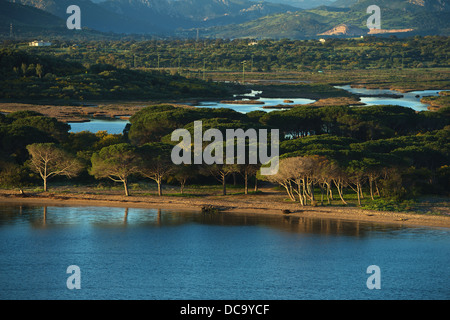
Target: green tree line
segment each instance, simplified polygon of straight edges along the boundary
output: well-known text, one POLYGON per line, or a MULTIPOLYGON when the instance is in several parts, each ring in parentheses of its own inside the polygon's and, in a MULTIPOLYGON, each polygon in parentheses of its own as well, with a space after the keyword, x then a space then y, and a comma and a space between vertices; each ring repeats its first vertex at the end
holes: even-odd
MULTIPOLYGON (((81 63, 88 66, 95 64, 109 64, 119 68, 175 69, 181 72, 188 70, 198 70, 201 78, 201 70, 230 71, 240 71, 243 67, 242 62, 246 61, 246 70, 251 71, 264 71, 279 70, 302 71, 334 70, 373 69, 448 67, 450 63, 448 55, 450 42, 448 37, 440 36, 413 37, 398 39, 394 37, 383 38, 369 36, 362 39, 347 39, 327 38, 324 44, 316 40, 291 40, 287 39, 277 40, 226 39, 178 40, 141 40, 82 41, 75 43, 68 41, 55 41, 52 47, 45 49, 46 54, 68 61, 81 63)), ((30 53, 40 53, 42 49, 20 47, 30 53)), ((6 47, 11 48, 21 45, 17 43, 8 43, 6 47)))
POLYGON ((346 204, 346 192, 354 191, 360 204, 363 196, 402 199, 414 198, 426 194, 447 194, 450 186, 450 142, 449 108, 443 108, 436 112, 414 112, 407 108, 395 106, 383 106, 350 108, 337 106, 317 108, 299 107, 289 110, 266 113, 259 111, 243 114, 230 109, 183 108, 165 105, 146 107, 133 116, 123 134, 113 135, 103 132, 93 133, 87 132, 69 133, 69 125, 35 112, 26 111, 0 115, 1 166, 0 183, 3 187, 23 187, 41 182, 48 189, 48 180, 58 176, 75 177, 89 183, 106 179, 122 183, 125 195, 130 195, 129 186, 130 181, 150 180, 157 185, 158 194, 163 195, 163 183, 179 184, 181 193, 188 182, 195 181, 206 183, 220 182, 223 187, 223 194, 227 193, 226 186, 232 174, 245 184, 245 194, 249 191, 249 182, 263 179, 279 185, 285 189, 290 199, 305 205, 318 203, 320 194, 320 202, 337 200, 346 204), (262 176, 258 174, 259 166, 247 163, 236 165, 173 165, 170 153, 177 141, 171 141, 171 132, 182 127, 193 133, 193 122, 197 120, 203 120, 203 130, 214 128, 223 132, 230 128, 280 129, 281 135, 280 151, 281 157, 279 173, 273 176, 262 176))
POLYGON ((233 90, 231 85, 193 79, 188 79, 178 74, 169 74, 165 72, 153 71, 130 70, 103 63, 95 63, 87 67, 77 62, 65 61, 57 57, 29 54, 18 50, 0 49, 0 99, 27 101, 43 100, 60 101, 72 101, 118 99, 165 99, 199 97, 229 97, 233 90))

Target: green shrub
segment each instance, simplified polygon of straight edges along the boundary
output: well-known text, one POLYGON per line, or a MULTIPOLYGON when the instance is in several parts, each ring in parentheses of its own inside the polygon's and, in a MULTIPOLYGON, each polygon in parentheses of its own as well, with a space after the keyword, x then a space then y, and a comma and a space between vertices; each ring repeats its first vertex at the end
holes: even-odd
POLYGON ((384 211, 388 211, 401 212, 410 211, 414 210, 415 206, 415 202, 410 200, 406 201, 401 201, 381 199, 376 199, 370 203, 363 206, 363 209, 369 210, 384 211))

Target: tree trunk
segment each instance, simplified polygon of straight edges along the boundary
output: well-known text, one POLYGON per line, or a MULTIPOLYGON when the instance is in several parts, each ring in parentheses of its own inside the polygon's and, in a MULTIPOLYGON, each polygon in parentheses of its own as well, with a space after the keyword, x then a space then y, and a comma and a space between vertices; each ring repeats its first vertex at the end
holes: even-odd
POLYGON ((347 205, 347 202, 344 200, 343 195, 342 185, 340 189, 338 186, 338 193, 340 198, 344 205, 347 205))
POLYGON ((342 188, 343 189, 342 185, 338 182, 334 181, 336 187, 338 192, 338 194, 340 198, 344 205, 347 205, 347 203, 344 199, 343 196, 343 192, 342 188))
POLYGON ((157 181, 158 191, 158 196, 162 196, 162 182, 159 178, 157 181))
POLYGON ((377 179, 375 179, 374 183, 375 181, 375 188, 377 196, 380 197, 380 193, 377 183, 377 179))
POLYGON ((360 187, 361 189, 360 183, 357 183, 357 190, 358 202, 358 206, 361 206, 361 191, 360 187))
POLYGON ((127 184, 127 180, 125 180, 127 179, 123 180, 125 195, 125 196, 129 196, 128 186, 127 184))
POLYGON ((374 200, 373 187, 373 180, 370 176, 369 178, 369 182, 370 192, 371 199, 374 200))
POLYGON ((360 195, 361 199, 364 199, 364 195, 363 190, 361 183, 359 183, 359 187, 360 195))
POLYGON ((227 195, 226 194, 226 176, 224 175, 222 175, 222 182, 223 192, 223 196, 227 195))
POLYGON ((304 205, 307 205, 307 195, 308 197, 307 190, 307 186, 305 180, 306 179, 301 179, 302 187, 302 194, 304 205))
POLYGON ((291 190, 292 188, 287 185, 284 185, 285 188, 290 199, 295 202, 296 201, 294 196, 291 192, 293 191, 291 190))
POLYGON ((255 176, 255 184, 254 191, 257 192, 258 190, 258 180, 255 176))
POLYGON ((321 206, 323 206, 324 194, 324 188, 321 184, 320 186, 321 192, 321 206))
POLYGON ((326 191, 327 201, 330 206, 331 204, 331 198, 332 196, 330 184, 327 181, 326 186, 326 191))
POLYGON ((246 196, 248 193, 248 174, 246 171, 244 174, 244 184, 245 188, 244 192, 246 196))
POLYGON ((44 192, 48 191, 47 190, 47 178, 43 178, 44 186, 44 192))
POLYGON ((184 194, 184 190, 185 182, 181 182, 180 185, 180 193, 183 194, 184 194))
POLYGON ((303 199, 301 184, 301 181, 298 181, 297 187, 298 191, 298 195, 299 199, 301 205, 303 206, 305 205, 303 199))

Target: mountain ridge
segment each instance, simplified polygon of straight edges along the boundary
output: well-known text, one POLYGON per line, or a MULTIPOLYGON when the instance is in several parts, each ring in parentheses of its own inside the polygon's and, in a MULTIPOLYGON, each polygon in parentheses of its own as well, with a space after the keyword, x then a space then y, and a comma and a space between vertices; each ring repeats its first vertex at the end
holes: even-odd
MULTIPOLYGON (((200 33, 202 37, 213 38, 285 38, 304 39, 315 38, 343 24, 367 30, 366 23, 368 16, 367 9, 368 5, 377 5, 381 8, 382 30, 412 30, 407 34, 430 35, 450 35, 450 26, 448 15, 450 8, 450 0, 338 0, 331 3, 337 7, 327 5, 305 10, 286 5, 256 0, 106 0, 102 1, 80 0, 16 0, 17 3, 41 9, 62 19, 67 19, 66 8, 70 5, 79 5, 82 10, 82 26, 103 32, 112 32, 120 34, 140 34, 161 36, 194 37, 200 33)), ((335 32, 345 36, 355 32, 335 32)), ((279 2, 288 0, 273 0, 279 2)), ((6 21, 10 18, 4 15, 6 21)))
MULTIPOLYGON (((277 39, 284 38, 305 39, 316 38, 344 24, 365 30, 360 35, 369 34, 369 28, 367 28, 367 19, 371 16, 367 12, 367 8, 371 5, 378 5, 381 10, 381 24, 382 31, 377 32, 371 31, 370 35, 391 33, 413 35, 450 35, 450 20, 448 14, 450 0, 359 0, 349 8, 342 8, 323 6, 314 9, 268 16, 242 24, 210 28, 205 30, 206 36, 228 38, 234 37, 249 38, 272 38, 277 39)), ((342 32, 341 36, 354 36, 351 31, 349 35, 342 32)))

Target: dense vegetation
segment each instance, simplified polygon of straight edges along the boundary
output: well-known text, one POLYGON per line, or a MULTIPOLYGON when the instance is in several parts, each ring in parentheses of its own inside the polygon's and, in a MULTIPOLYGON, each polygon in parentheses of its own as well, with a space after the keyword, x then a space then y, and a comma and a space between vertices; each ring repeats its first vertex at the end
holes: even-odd
POLYGON ((239 24, 230 24, 213 27, 205 30, 206 36, 218 38, 238 38, 245 37, 283 39, 281 38, 300 39, 316 38, 320 34, 341 24, 345 24, 361 28, 361 32, 367 32, 367 20, 369 16, 366 9, 371 5, 377 5, 381 8, 382 29, 414 29, 406 35, 449 35, 450 27, 448 16, 448 3, 444 0, 423 0, 419 1, 401 0, 361 0, 347 8, 336 8, 328 6, 321 6, 310 10, 296 11, 291 10, 283 13, 269 15, 250 21, 239 24))
POLYGON ((267 113, 257 111, 244 114, 228 109, 190 109, 162 105, 144 108, 130 119, 131 125, 121 135, 112 135, 101 132, 96 134, 87 132, 68 133, 68 126, 53 119, 31 112, 13 113, 0 117, 1 159, 0 183, 5 187, 18 187, 39 182, 38 169, 34 165, 37 150, 55 149, 61 160, 60 166, 54 165, 63 175, 80 174, 80 179, 86 182, 107 178, 123 183, 127 195, 129 181, 148 178, 157 183, 160 195, 163 181, 178 182, 183 186, 193 180, 207 183, 208 179, 222 181, 225 190, 228 175, 240 172, 246 184, 256 178, 259 166, 241 165, 216 165, 212 166, 194 165, 174 166, 170 159, 170 153, 176 142, 170 140, 171 132, 176 128, 193 129, 193 120, 203 120, 203 129, 216 128, 223 132, 230 128, 278 128, 282 132, 280 172, 274 176, 258 177, 284 186, 293 200, 297 200, 296 191, 302 204, 317 204, 313 189, 322 190, 329 200, 333 190, 346 204, 343 189, 355 190, 359 199, 365 193, 374 198, 408 199, 425 194, 445 194, 449 191, 450 171, 450 135, 449 108, 443 108, 436 112, 415 112, 408 108, 389 106, 350 108, 346 107, 325 107, 321 108, 299 107, 290 110, 267 113), (77 163, 76 167, 68 172, 62 171, 61 163, 70 163, 77 163))
POLYGON ((175 73, 171 75, 164 72, 132 70, 119 68, 111 65, 99 63, 92 64, 86 67, 77 62, 72 62, 53 57, 30 54, 19 51, 7 49, 1 49, 0 54, 0 98, 10 100, 51 100, 72 101, 116 99, 132 100, 147 99, 165 99, 195 97, 227 97, 230 93, 230 87, 221 84, 186 78, 175 73))
MULTIPOLYGON (((291 200, 307 204, 317 204, 316 191, 331 202, 332 194, 339 195, 339 201, 347 203, 348 192, 355 192, 358 199, 369 194, 371 199, 383 198, 406 199, 426 194, 448 194, 450 177, 450 112, 447 94, 429 100, 442 107, 435 111, 416 112, 411 109, 397 106, 352 107, 337 105, 320 107, 311 105, 270 112, 255 111, 245 114, 228 109, 212 109, 155 105, 144 108, 132 116, 123 134, 112 135, 105 132, 91 133, 87 132, 71 133, 67 124, 35 112, 26 111, 0 115, 0 185, 4 187, 21 187, 43 183, 47 189, 47 180, 72 178, 76 176, 80 183, 103 183, 109 179, 122 184, 127 195, 130 181, 153 181, 158 187, 158 193, 163 195, 162 183, 179 184, 181 188, 192 182, 204 184, 220 182, 226 195, 226 186, 232 176, 244 183, 247 194, 249 182, 264 179, 283 187, 291 200), (170 141, 173 130, 184 128, 193 134, 195 120, 202 120, 204 131, 213 127, 223 133, 228 129, 280 129, 280 152, 281 158, 279 174, 269 177, 258 174, 260 166, 246 163, 237 165, 173 165, 169 153, 178 142, 170 141), (49 172, 43 171, 41 165, 44 158, 54 159, 45 166, 49 172)), ((404 40, 367 38, 363 40, 331 40, 323 44, 316 41, 265 40, 251 46, 245 40, 178 41, 128 41, 82 42, 77 45, 67 42, 58 42, 52 47, 40 48, 20 47, 19 43, 9 42, 0 51, 0 95, 1 99, 68 101, 111 99, 170 99, 211 97, 218 98, 246 88, 241 86, 202 80, 219 71, 223 74, 235 72, 240 78, 242 70, 272 70, 276 77, 278 71, 301 70, 314 75, 322 68, 341 69, 335 76, 345 78, 349 72, 361 72, 363 76, 377 77, 373 70, 381 70, 389 76, 393 68, 415 68, 423 79, 428 79, 433 67, 448 68, 448 37, 417 37, 404 40)), ((268 96, 295 92, 321 97, 353 97, 328 83, 277 84, 264 87, 268 96)), ((443 71, 441 79, 436 80, 440 88, 448 86, 448 78, 443 71)))
POLYGON ((448 55, 450 48, 450 41, 448 37, 413 37, 405 39, 366 37, 362 39, 329 39, 323 44, 316 40, 301 41, 284 39, 279 41, 269 40, 261 40, 252 45, 253 41, 246 39, 225 40, 221 39, 209 40, 155 40, 139 41, 135 40, 111 41, 55 41, 52 47, 40 48, 29 47, 18 42, 5 42, 3 47, 16 48, 35 54, 43 53, 69 61, 78 62, 88 66, 99 63, 112 65, 118 68, 130 68, 175 69, 180 72, 188 70, 227 71, 243 71, 242 61, 246 61, 245 71, 294 70, 329 70, 416 68, 449 67, 450 63, 448 55))
MULTIPOLYGON (((266 77, 258 72, 266 72, 273 77, 279 72, 303 72, 300 80, 326 70, 328 75, 314 78, 314 82, 341 83, 360 74, 389 81, 395 80, 396 84, 410 86, 410 80, 433 81, 433 86, 448 87, 448 75, 432 68, 446 69, 450 64, 448 54, 450 47, 449 37, 416 37, 404 40, 368 38, 361 40, 329 40, 323 44, 317 41, 300 41, 284 40, 278 41, 262 40, 251 46, 248 40, 160 41, 83 41, 76 43, 65 41, 57 41, 50 47, 37 48, 15 42, 5 42, 0 52, 0 98, 12 100, 50 100, 71 101, 120 99, 124 100, 161 99, 175 99, 191 97, 209 97, 220 98, 228 96, 236 88, 230 84, 211 82, 211 78, 242 81, 244 77, 266 77), (398 69, 400 73, 378 74, 391 69, 398 69), (346 71, 340 78, 338 71, 346 71), (406 70, 417 70, 413 74, 406 70)), ((330 96, 336 96, 337 89, 320 87, 319 92, 330 92, 330 96)), ((305 88, 301 91, 311 93, 319 87, 305 88)))

